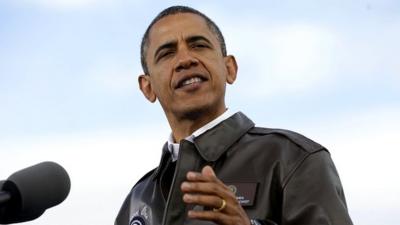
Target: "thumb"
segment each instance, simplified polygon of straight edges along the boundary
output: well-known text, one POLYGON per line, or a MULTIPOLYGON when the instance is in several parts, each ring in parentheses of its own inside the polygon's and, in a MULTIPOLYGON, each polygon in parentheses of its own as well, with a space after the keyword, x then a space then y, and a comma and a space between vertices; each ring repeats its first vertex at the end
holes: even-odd
POLYGON ((208 166, 203 167, 202 172, 201 172, 204 176, 211 177, 216 177, 215 173, 211 166, 210 166, 206 165, 208 166))

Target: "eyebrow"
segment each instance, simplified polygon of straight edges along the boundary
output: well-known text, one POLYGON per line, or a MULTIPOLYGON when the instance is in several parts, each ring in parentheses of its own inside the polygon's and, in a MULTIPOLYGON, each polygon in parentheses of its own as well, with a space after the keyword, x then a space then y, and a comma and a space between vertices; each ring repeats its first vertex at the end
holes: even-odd
POLYGON ((186 38, 186 42, 188 43, 192 43, 198 41, 204 41, 211 45, 212 45, 211 41, 205 37, 200 35, 197 35, 193 36, 188 36, 190 37, 186 38))
MULTIPOLYGON (((163 44, 159 47, 157 49, 154 54, 154 58, 156 58, 160 51, 164 50, 165 49, 173 48, 177 46, 177 41, 173 40, 175 41, 169 41, 163 44)), ((205 37, 200 35, 193 35, 195 36, 190 36, 185 39, 186 43, 192 43, 198 41, 204 41, 211 45, 212 45, 211 41, 205 37)))

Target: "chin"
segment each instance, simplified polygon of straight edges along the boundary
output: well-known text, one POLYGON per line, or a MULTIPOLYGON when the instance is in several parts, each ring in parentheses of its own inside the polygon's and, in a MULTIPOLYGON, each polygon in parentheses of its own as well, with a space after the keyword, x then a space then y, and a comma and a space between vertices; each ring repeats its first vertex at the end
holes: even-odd
POLYGON ((185 107, 185 109, 179 110, 176 114, 179 118, 189 120, 196 120, 200 118, 210 114, 212 110, 211 111, 212 107, 208 106, 202 106, 197 105, 190 107, 185 107))

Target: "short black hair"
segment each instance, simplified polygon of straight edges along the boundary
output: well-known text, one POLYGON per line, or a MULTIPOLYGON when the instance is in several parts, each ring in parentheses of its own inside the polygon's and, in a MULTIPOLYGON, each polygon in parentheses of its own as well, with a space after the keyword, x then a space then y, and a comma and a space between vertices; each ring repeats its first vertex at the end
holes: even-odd
POLYGON ((216 36, 221 48, 222 55, 225 56, 227 55, 226 47, 224 38, 218 26, 208 17, 204 14, 197 10, 190 7, 184 6, 172 6, 167 8, 162 11, 155 17, 147 28, 143 36, 141 43, 141 48, 140 50, 142 67, 145 74, 149 74, 147 63, 145 57, 146 57, 147 49, 149 42, 149 37, 150 31, 154 24, 163 18, 167 16, 182 13, 190 13, 198 15, 204 19, 206 23, 209 28, 216 36))

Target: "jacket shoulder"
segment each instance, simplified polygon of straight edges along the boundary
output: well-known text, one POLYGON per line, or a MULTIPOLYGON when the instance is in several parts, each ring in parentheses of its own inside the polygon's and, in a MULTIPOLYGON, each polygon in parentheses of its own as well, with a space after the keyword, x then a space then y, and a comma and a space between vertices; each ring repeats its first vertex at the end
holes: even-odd
POLYGON ((137 185, 141 183, 147 179, 151 178, 152 175, 157 168, 155 168, 147 173, 141 178, 139 179, 132 189, 128 195, 125 199, 119 211, 115 221, 114 224, 115 225, 128 225, 129 217, 130 205, 130 201, 132 193, 132 191, 137 185))
POLYGON ((159 167, 157 167, 153 169, 148 172, 143 176, 139 179, 133 187, 132 189, 139 184, 149 178, 151 178, 154 173, 158 168, 159 167))
POLYGON ((323 146, 304 136, 298 133, 289 130, 281 129, 270 128, 258 127, 254 127, 247 132, 254 135, 277 135, 285 138, 289 140, 299 146, 306 151, 310 153, 316 152, 326 148, 323 147, 323 146))

